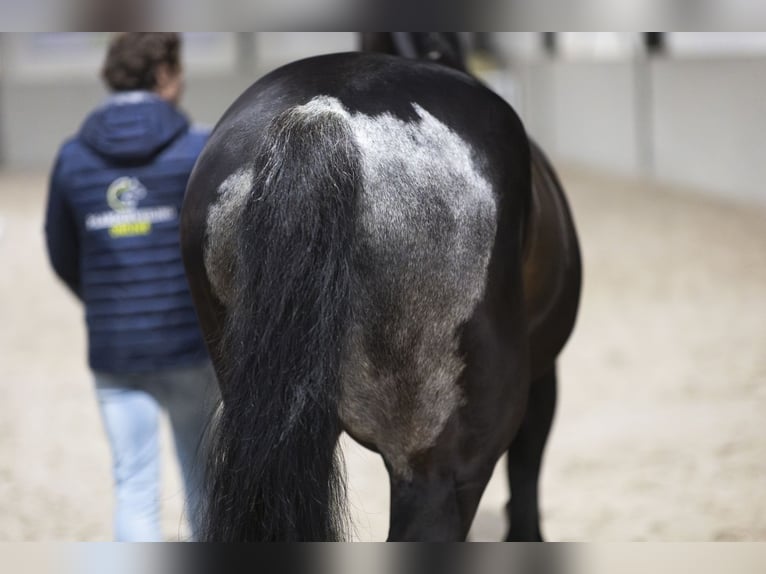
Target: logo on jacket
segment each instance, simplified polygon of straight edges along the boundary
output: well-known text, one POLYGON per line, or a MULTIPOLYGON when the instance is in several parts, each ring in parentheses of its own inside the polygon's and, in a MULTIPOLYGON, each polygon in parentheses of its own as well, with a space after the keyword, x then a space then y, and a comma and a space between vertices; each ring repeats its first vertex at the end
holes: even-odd
POLYGON ((152 232, 153 225, 177 220, 177 208, 173 206, 163 206, 139 208, 139 203, 149 195, 146 188, 136 177, 119 177, 110 184, 107 190, 106 199, 111 211, 87 214, 85 222, 85 226, 88 231, 95 231, 107 229, 111 238, 120 238, 147 235, 152 232))
POLYGON ((135 210, 139 202, 146 197, 147 191, 141 182, 135 177, 120 177, 110 184, 107 190, 107 203, 113 210, 119 212, 129 210, 135 210))

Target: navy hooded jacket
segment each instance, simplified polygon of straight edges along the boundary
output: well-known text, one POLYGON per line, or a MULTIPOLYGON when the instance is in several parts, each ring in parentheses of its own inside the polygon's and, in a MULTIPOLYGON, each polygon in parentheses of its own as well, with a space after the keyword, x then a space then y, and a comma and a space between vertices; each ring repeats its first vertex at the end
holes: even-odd
POLYGON ((203 362, 207 355, 184 273, 179 242, 179 214, 189 175, 208 135, 192 129, 186 117, 173 105, 148 92, 125 92, 113 96, 87 117, 79 133, 61 146, 51 178, 45 228, 48 251, 55 272, 84 304, 89 342, 89 364, 94 370, 115 373, 139 373, 203 362))

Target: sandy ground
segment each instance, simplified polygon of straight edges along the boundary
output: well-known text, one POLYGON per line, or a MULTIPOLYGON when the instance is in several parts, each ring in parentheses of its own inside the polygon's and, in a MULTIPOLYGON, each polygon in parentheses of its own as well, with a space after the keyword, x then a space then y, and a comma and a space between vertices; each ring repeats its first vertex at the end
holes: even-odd
MULTIPOLYGON (((585 265, 584 297, 577 329, 562 358, 560 404, 545 464, 542 488, 544 529, 549 540, 619 541, 766 540, 766 208, 729 205, 686 193, 569 170, 564 174, 582 240, 585 265)), ((45 180, 44 175, 0 175, 0 455, 0 539, 17 541, 110 540, 112 501, 109 456, 85 362, 85 341, 80 308, 48 270, 41 233, 45 180)), ((346 444, 351 502, 358 540, 384 540, 387 529, 388 483, 380 460, 356 445, 346 444)), ((501 464, 476 517, 472 540, 499 539, 504 529, 503 506, 508 496, 501 464)), ((184 536, 180 484, 165 426, 164 529, 169 540, 184 536)))

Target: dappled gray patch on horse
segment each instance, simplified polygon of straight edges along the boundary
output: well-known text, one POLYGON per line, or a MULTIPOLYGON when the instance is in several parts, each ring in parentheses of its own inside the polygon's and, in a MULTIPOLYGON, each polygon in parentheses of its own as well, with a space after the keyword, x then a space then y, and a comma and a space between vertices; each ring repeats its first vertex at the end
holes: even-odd
POLYGON ((218 188, 219 200, 210 207, 207 218, 207 240, 204 256, 205 265, 215 294, 224 305, 230 305, 234 297, 233 290, 236 284, 233 280, 236 262, 236 241, 241 214, 253 185, 253 174, 251 169, 243 168, 230 175, 218 188))
MULTIPOLYGON (((416 103, 412 104, 420 120, 407 123, 388 113, 373 117, 358 113, 350 114, 351 129, 362 156, 363 189, 358 197, 353 267, 352 320, 343 362, 341 417, 346 428, 357 438, 377 445, 397 475, 410 476, 410 458, 432 446, 463 398, 457 382, 465 366, 459 354, 458 328, 470 317, 483 294, 496 227, 496 206, 492 188, 473 163, 474 152, 462 138, 416 103)), ((338 109, 338 101, 322 96, 321 103, 338 109)))

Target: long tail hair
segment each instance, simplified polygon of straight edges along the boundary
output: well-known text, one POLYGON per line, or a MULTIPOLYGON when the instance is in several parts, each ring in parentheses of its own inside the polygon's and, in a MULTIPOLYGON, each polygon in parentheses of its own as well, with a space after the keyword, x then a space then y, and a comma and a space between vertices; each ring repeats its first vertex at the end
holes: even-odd
POLYGON ((220 375, 224 399, 212 438, 205 501, 200 518, 202 541, 269 541, 340 540, 345 534, 345 483, 336 445, 340 430, 337 406, 342 345, 349 317, 350 265, 352 236, 357 190, 361 183, 359 154, 346 119, 336 110, 303 106, 289 109, 273 119, 262 149, 256 154, 254 184, 244 209, 239 213, 235 277, 236 293, 228 310, 221 348, 226 360, 220 375))

